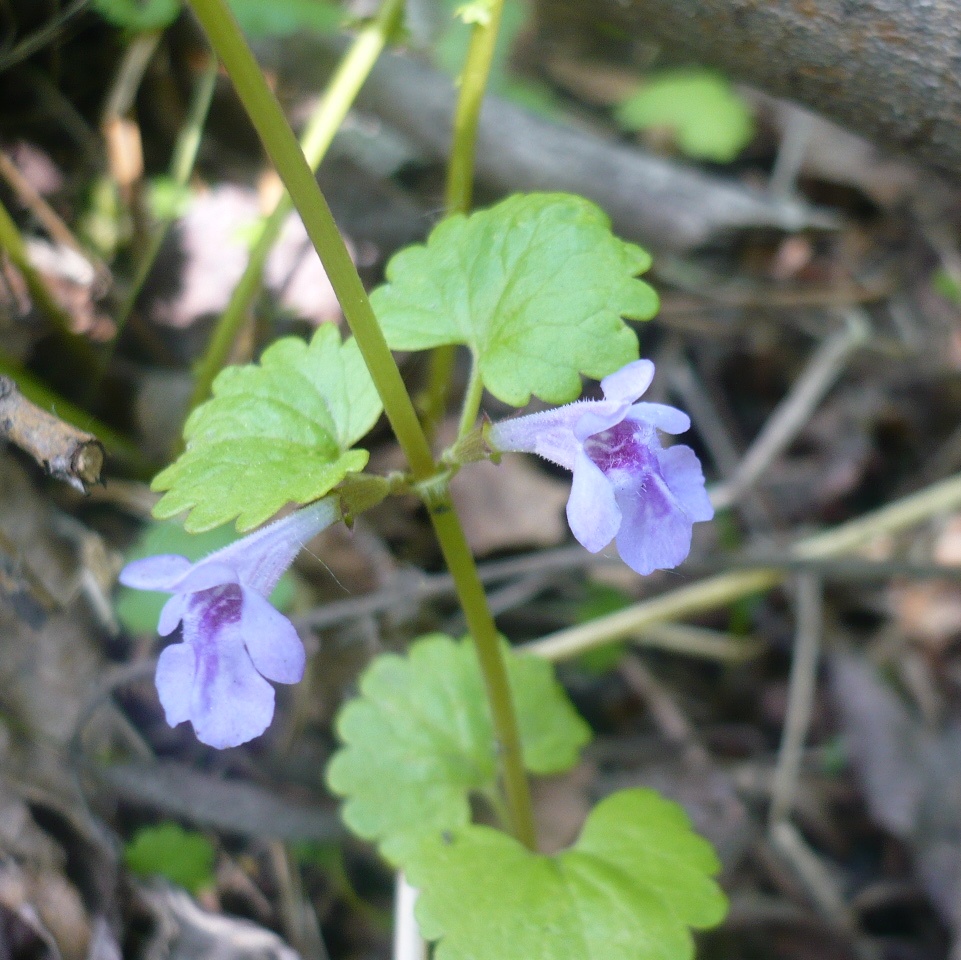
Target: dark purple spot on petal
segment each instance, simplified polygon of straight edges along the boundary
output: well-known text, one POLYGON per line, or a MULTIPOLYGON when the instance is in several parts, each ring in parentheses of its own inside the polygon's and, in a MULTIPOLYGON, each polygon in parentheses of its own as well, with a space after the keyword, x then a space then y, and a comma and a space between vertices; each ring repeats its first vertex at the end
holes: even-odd
POLYGON ((192 611, 195 615, 198 632, 203 639, 211 639, 225 627, 238 622, 241 616, 242 590, 238 584, 225 584, 191 594, 189 602, 192 611))
POLYGON ((652 428, 630 421, 623 421, 602 432, 588 438, 584 445, 585 451, 592 461, 608 476, 617 471, 627 471, 637 476, 653 472, 660 472, 656 452, 660 445, 652 428))

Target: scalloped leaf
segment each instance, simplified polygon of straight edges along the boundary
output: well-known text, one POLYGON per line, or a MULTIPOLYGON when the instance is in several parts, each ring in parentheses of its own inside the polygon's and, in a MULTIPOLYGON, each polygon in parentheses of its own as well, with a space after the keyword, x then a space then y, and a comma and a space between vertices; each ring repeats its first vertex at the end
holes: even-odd
POLYGON ((712 878, 720 866, 711 844, 694 833, 682 808, 647 789, 629 789, 610 795, 592 811, 574 847, 550 857, 530 852, 505 833, 475 825, 417 841, 407 853, 404 865, 410 883, 421 890, 415 911, 423 936, 437 942, 433 960, 630 960, 688 960, 695 952, 689 928, 703 929, 718 925, 726 911, 726 898, 712 878))
POLYGON ((558 193, 515 195, 487 210, 449 217, 433 230, 426 244, 406 248, 393 257, 387 268, 388 283, 373 292, 372 303, 392 349, 423 350, 446 344, 466 344, 473 352, 485 387, 498 399, 518 407, 528 404, 532 394, 550 403, 566 403, 581 394, 581 374, 600 379, 638 357, 638 338, 621 318, 648 319, 657 311, 658 299, 652 288, 635 276, 650 267, 650 256, 639 247, 614 237, 604 211, 583 197, 558 193))
POLYGON ((268 519, 287 503, 308 503, 325 495, 349 473, 362 470, 368 459, 367 451, 350 447, 370 430, 381 411, 381 403, 353 338, 343 343, 335 326, 320 326, 309 345, 298 337, 283 338, 264 351, 259 364, 225 368, 213 383, 213 398, 196 409, 188 419, 183 432, 188 446, 178 460, 155 477, 152 489, 167 491, 153 511, 160 520, 191 510, 183 526, 192 533, 207 530, 237 517, 237 530, 246 531, 268 519))
MULTIPOLYGON (((498 773, 493 729, 474 645, 467 639, 459 641, 435 633, 414 641, 405 657, 386 653, 373 661, 360 680, 361 697, 347 704, 338 715, 337 730, 345 746, 335 754, 327 770, 330 789, 346 798, 342 814, 347 825, 360 836, 378 842, 386 858, 394 860, 412 837, 427 831, 444 831, 470 822, 470 794, 494 795, 498 773)), ((505 643, 503 647, 519 725, 525 766, 532 773, 549 774, 571 769, 591 734, 554 677, 553 666, 539 658, 513 653, 505 643)))

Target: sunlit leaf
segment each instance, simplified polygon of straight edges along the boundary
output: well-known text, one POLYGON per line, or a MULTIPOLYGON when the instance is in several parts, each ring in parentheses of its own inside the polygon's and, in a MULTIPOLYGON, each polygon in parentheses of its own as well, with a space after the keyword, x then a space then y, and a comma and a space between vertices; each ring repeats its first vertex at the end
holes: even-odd
POLYGON ((612 235, 608 218, 594 203, 570 194, 518 194, 485 211, 448 218, 434 229, 426 244, 406 248, 393 258, 387 268, 388 283, 373 292, 372 301, 392 349, 421 350, 445 344, 466 344, 474 353, 484 385, 496 398, 519 407, 528 403, 532 394, 553 404, 571 401, 581 393, 581 374, 600 379, 638 357, 638 338, 622 318, 647 319, 658 309, 657 295, 636 276, 651 265, 647 252, 612 235))
MULTIPOLYGON (((421 638, 412 645, 407 656, 381 655, 368 667, 360 682, 361 697, 347 704, 338 717, 337 730, 345 745, 334 757, 327 771, 332 791, 347 798, 342 815, 350 828, 362 837, 379 842, 390 859, 412 835, 464 825, 470 820, 470 795, 493 795, 497 784, 498 766, 493 729, 473 644, 437 634, 421 638)), ((508 674, 516 706, 526 769, 539 774, 557 773, 572 767, 590 734, 554 678, 552 666, 544 660, 512 653, 504 644, 508 674)))
POLYGON ((611 795, 592 811, 574 847, 550 857, 528 851, 507 834, 484 826, 470 826, 420 839, 406 855, 404 865, 409 882, 420 890, 416 913, 423 936, 437 942, 434 960, 617 960, 689 960, 694 952, 690 928, 709 928, 720 922, 726 911, 725 897, 711 877, 719 871, 718 859, 709 843, 692 832, 684 810, 650 790, 630 789, 611 795))
POLYGON ((324 495, 349 473, 364 469, 368 452, 350 447, 368 432, 381 412, 381 403, 353 338, 342 344, 336 327, 325 325, 319 328, 310 345, 295 336, 279 340, 265 351, 259 364, 226 368, 216 379, 212 398, 192 412, 185 426, 186 450, 177 461, 154 478, 153 489, 167 491, 153 512, 161 520, 190 509, 184 528, 192 532, 206 530, 237 517, 238 530, 248 530, 268 519, 287 503, 308 503, 324 495))

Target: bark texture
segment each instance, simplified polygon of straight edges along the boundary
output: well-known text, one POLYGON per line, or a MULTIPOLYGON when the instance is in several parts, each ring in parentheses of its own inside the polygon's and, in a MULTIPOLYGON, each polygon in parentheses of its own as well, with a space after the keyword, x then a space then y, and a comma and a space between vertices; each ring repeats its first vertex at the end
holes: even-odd
MULTIPOLYGON (((789 231, 838 226, 834 216, 789 198, 777 198, 734 181, 659 158, 582 129, 551 122, 490 94, 485 100, 477 135, 477 180, 501 192, 551 190, 578 192, 605 208, 618 234, 657 249, 683 250, 707 244, 739 229, 763 227, 789 231)), ((457 93, 452 79, 402 55, 384 54, 357 98, 358 107, 374 114, 404 134, 429 156, 443 162, 450 150, 452 120, 457 93)), ((285 77, 313 83, 311 89, 321 89, 334 51, 313 39, 304 37, 282 43, 262 43, 257 50, 262 62, 285 77)))
POLYGON ((636 41, 658 43, 674 59, 681 58, 721 68, 732 77, 811 108, 891 150, 902 152, 954 173, 961 173, 961 4, 956 0, 591 0, 538 0, 539 19, 545 38, 563 41, 572 29, 599 37, 627 36, 636 41))

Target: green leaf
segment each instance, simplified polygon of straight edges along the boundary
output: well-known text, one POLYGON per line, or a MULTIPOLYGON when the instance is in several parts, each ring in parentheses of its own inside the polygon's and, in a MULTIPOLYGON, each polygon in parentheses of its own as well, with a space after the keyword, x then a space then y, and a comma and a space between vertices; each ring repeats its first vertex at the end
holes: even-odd
MULTIPOLYGON (((396 857, 413 835, 456 827, 470 822, 470 794, 494 795, 498 774, 493 730, 473 643, 434 633, 414 642, 405 657, 392 654, 380 656, 367 668, 360 682, 361 697, 347 704, 338 715, 337 730, 345 745, 333 758, 327 773, 330 789, 346 798, 342 818, 356 834, 379 843, 387 859, 396 857)), ((525 767, 534 774, 558 773, 573 766, 591 731, 575 712, 546 661, 514 653, 503 644, 509 680, 515 700, 525 767)))
POLYGON ((203 888, 213 886, 215 881, 213 870, 215 851, 211 842, 199 833, 185 831, 174 823, 164 823, 158 826, 139 829, 124 851, 124 860, 129 869, 141 875, 158 874, 194 893, 203 888))
MULTIPOLYGON (((176 521, 151 522, 125 557, 125 563, 152 556, 167 554, 179 554, 195 562, 237 540, 238 536, 230 526, 224 526, 199 534, 190 534, 176 521)), ((127 630, 133 633, 150 633, 155 632, 163 604, 170 598, 168 593, 135 589, 122 586, 117 591, 115 607, 118 618, 127 630)), ((271 602, 281 613, 291 608, 294 595, 293 582, 289 574, 284 574, 271 596, 271 602)))
POLYGON ((472 826, 422 840, 404 863, 408 879, 420 892, 416 913, 424 937, 438 941, 434 960, 625 960, 685 960, 695 953, 689 928, 705 929, 720 923, 726 911, 726 898, 711 878, 720 867, 710 843, 693 833, 683 809, 649 790, 631 789, 612 794, 592 811, 575 846, 551 858, 528 851, 510 836, 488 827, 472 826))
POLYGON ((635 277, 651 265, 647 252, 612 235, 608 218, 597 206, 583 198, 566 194, 514 195, 486 211, 449 217, 433 230, 426 245, 411 246, 397 254, 387 267, 388 283, 373 292, 371 300, 392 349, 423 350, 446 344, 467 344, 474 354, 485 386, 496 397, 515 406, 526 406, 532 394, 552 404, 574 400, 581 392, 581 373, 599 379, 638 357, 638 338, 621 318, 647 319, 655 313, 659 302, 652 288, 635 277))
MULTIPOLYGON (((576 608, 574 619, 577 624, 587 623, 625 608, 634 602, 634 598, 622 590, 608 585, 597 583, 589 583, 586 588, 586 597, 576 608)), ((613 671, 622 660, 628 645, 623 641, 615 641, 587 650, 576 658, 577 664, 589 674, 599 676, 613 671)))
POLYGON ((325 34, 335 32, 342 26, 343 12, 336 4, 325 0, 229 0, 232 9, 244 33, 250 38, 283 37, 307 31, 325 34))
POLYGON ((176 19, 180 12, 181 7, 180 0, 93 0, 93 7, 102 16, 114 25, 133 32, 141 32, 164 29, 176 19))
POLYGON ((934 291, 955 306, 961 306, 961 284, 956 276, 941 267, 936 270, 931 277, 931 281, 934 291))
POLYGON ((349 473, 364 469, 369 453, 349 447, 368 432, 381 412, 381 404, 354 339, 342 343, 337 328, 326 324, 318 329, 309 346, 296 336, 279 340, 263 353, 260 364, 226 368, 214 381, 213 398, 194 410, 183 430, 188 447, 178 460, 155 477, 153 489, 168 491, 153 510, 160 520, 191 509, 184 526, 190 532, 204 531, 237 517, 238 530, 248 530, 268 519, 288 502, 308 503, 324 495, 349 473))
POLYGON ((637 130, 666 127, 673 132, 679 148, 690 157, 720 162, 731 162, 754 136, 754 123, 750 109, 723 76, 709 70, 687 69, 667 71, 653 75, 643 87, 620 105, 616 112, 617 119, 626 129, 637 130))

